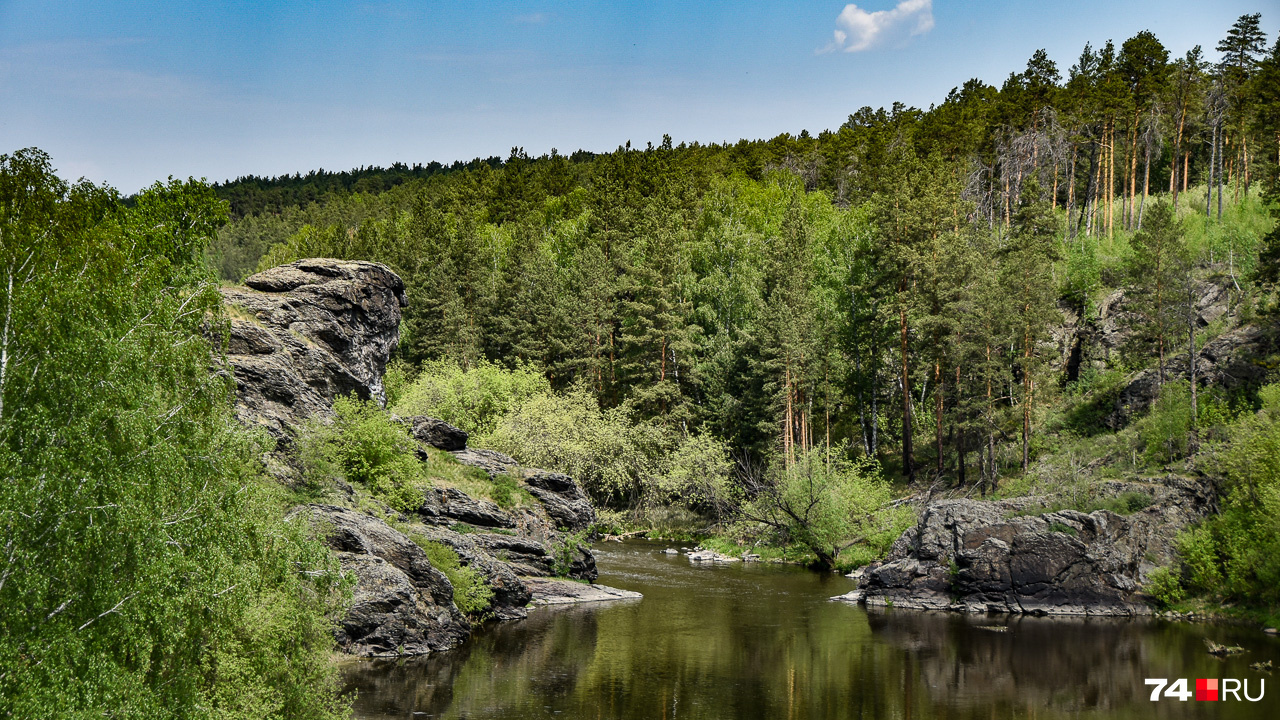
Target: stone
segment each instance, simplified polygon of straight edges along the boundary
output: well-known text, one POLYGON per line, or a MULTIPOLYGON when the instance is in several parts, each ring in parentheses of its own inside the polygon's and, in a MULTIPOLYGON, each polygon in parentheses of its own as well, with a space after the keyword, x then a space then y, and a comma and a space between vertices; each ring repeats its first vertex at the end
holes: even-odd
POLYGON ((292 514, 308 516, 337 555, 343 572, 353 574, 357 581, 353 601, 340 621, 335 635, 340 649, 350 654, 369 657, 428 654, 456 647, 470 636, 470 622, 453 603, 453 589, 445 575, 432 566, 423 550, 406 536, 377 519, 356 511, 329 505, 311 505, 296 509, 292 514))
POLYGON ((225 352, 237 385, 236 413, 243 424, 267 429, 280 446, 287 446, 303 420, 330 417, 332 400, 347 393, 384 404, 382 378, 391 350, 398 344, 401 309, 406 303, 403 281, 383 264, 309 258, 247 277, 245 287, 225 287, 220 290, 230 318, 230 337, 225 352))
POLYGON ((715 563, 717 562, 722 563, 741 562, 740 558, 733 557, 724 555, 714 551, 705 549, 697 549, 687 553, 687 557, 690 562, 699 563, 715 563))
POLYGON ((461 451, 466 449, 466 444, 469 436, 467 432, 442 420, 426 416, 413 416, 399 419, 409 427, 413 437, 421 443, 446 451, 461 451))
POLYGON ((460 533, 439 527, 422 527, 417 531, 426 539, 446 545, 458 555, 462 565, 476 570, 494 592, 489 609, 495 619, 500 620, 522 619, 527 616, 526 607, 532 598, 530 591, 509 564, 496 558, 488 552, 475 535, 460 533))
POLYGON ((884 561, 865 567, 860 589, 866 591, 862 601, 871 606, 1049 615, 1135 615, 1151 613, 1141 589, 1149 571, 1173 561, 1178 531, 1213 511, 1216 502, 1212 483, 1170 476, 1151 483, 1113 482, 1102 485, 1102 493, 1144 492, 1153 496, 1152 505, 1127 517, 1103 510, 1086 514, 1072 509, 1025 516, 1025 502, 960 500, 942 500, 927 505, 916 525, 897 539, 884 561))
POLYGON ((533 594, 533 604, 537 606, 633 599, 639 599, 643 597, 639 592, 618 589, 602 585, 581 583, 568 580, 534 577, 522 578, 533 594))
POLYGON ((864 591, 856 589, 847 593, 840 595, 830 597, 829 600, 849 603, 854 604, 859 604, 863 601, 864 591))
POLYGON ((596 521, 596 514, 587 495, 573 479, 565 474, 535 469, 526 469, 521 476, 522 483, 535 498, 541 502, 557 529, 569 532, 580 532, 588 530, 596 521))
POLYGON ((516 528, 516 520, 492 501, 474 498, 455 488, 433 488, 425 494, 424 504, 417 511, 425 520, 439 524, 450 520, 487 528, 516 528))
POLYGON ((475 467, 486 472, 492 477, 505 474, 510 474, 519 466, 514 459, 502 453, 493 450, 469 448, 452 452, 453 456, 461 463, 468 466, 475 467))

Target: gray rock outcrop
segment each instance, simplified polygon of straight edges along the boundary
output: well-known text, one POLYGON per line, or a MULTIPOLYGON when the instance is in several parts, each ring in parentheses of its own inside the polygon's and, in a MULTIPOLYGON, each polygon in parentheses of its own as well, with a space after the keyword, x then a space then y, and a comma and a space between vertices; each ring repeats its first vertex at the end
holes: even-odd
POLYGON ((449 649, 466 640, 470 633, 470 623, 453 602, 453 588, 443 573, 433 567, 421 547, 382 521, 359 512, 334 506, 312 505, 297 512, 309 513, 318 531, 337 555, 343 571, 354 575, 357 581, 352 604, 342 618, 337 633, 338 646, 345 652, 365 656, 417 655, 449 649))
MULTIPOLYGON (((526 578, 561 575, 592 582, 597 576, 594 555, 579 540, 596 519, 588 497, 571 477, 543 470, 521 468, 512 458, 493 451, 467 448, 468 433, 439 419, 419 416, 401 419, 419 444, 419 458, 430 463, 426 448, 438 448, 512 486, 509 508, 446 485, 426 489, 420 507, 396 518, 398 530, 381 519, 346 506, 315 504, 293 510, 309 518, 339 559, 342 569, 356 579, 353 602, 342 618, 335 636, 341 651, 362 656, 419 655, 446 650, 466 641, 475 618, 523 619, 534 596, 526 578), (473 569, 493 591, 489 606, 470 618, 458 609, 448 577, 434 567, 417 541, 437 542, 456 553, 460 565, 473 569)), ((277 441, 276 451, 264 457, 270 471, 287 484, 299 479, 288 452, 301 422, 332 417, 332 402, 344 393, 384 403, 383 372, 397 340, 406 291, 400 278, 382 264, 310 258, 252 275, 240 286, 221 289, 231 322, 226 354, 237 384, 236 413, 244 425, 265 428, 277 441)), ((339 482, 338 504, 354 500, 355 488, 339 482)))
POLYGON ((310 417, 331 415, 331 402, 340 395, 353 393, 362 398, 385 402, 382 378, 390 353, 398 341, 402 307, 406 304, 403 281, 383 264, 323 259, 303 260, 249 276, 244 287, 221 288, 231 321, 227 355, 237 382, 237 416, 249 427, 264 427, 282 445, 288 445, 297 424, 310 417))
POLYGON ((1216 500, 1210 483, 1171 476, 1153 483, 1113 483, 1110 492, 1144 492, 1151 496, 1153 504, 1126 517, 1103 509, 1086 514, 1072 509, 1025 516, 1027 500, 988 502, 962 499, 938 501, 926 507, 917 524, 897 540, 884 561, 867 567, 857 598, 872 606, 1046 615, 1133 615, 1150 613, 1140 589, 1151 569, 1172 562, 1177 532, 1211 511, 1216 500))
POLYGON ((469 436, 467 432, 442 420, 425 416, 413 416, 400 420, 408 426, 413 437, 419 441, 433 447, 447 451, 461 451, 466 449, 467 441, 469 436))

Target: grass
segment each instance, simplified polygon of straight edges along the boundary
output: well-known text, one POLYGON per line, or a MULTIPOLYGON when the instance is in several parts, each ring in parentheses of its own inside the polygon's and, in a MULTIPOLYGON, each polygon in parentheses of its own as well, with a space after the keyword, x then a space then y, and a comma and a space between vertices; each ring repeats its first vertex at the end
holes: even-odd
POLYGON ((407 536, 424 551, 431 565, 447 577, 454 590, 454 603, 459 609, 470 616, 483 616, 490 606, 493 596, 493 590, 475 569, 463 564, 458 554, 451 548, 417 533, 410 531, 407 536))
POLYGON ((536 500, 513 476, 503 474, 492 480, 485 471, 458 462, 456 458, 448 452, 434 448, 427 448, 428 460, 424 465, 425 473, 435 486, 455 488, 473 497, 490 499, 502 508, 508 510, 526 506, 535 506, 536 500))
POLYGON ((1105 510, 1125 516, 1141 511, 1152 504, 1153 496, 1137 491, 1130 491, 1114 497, 1100 497, 1084 494, 1073 497, 1060 497, 1041 507, 1031 507, 1010 512, 1006 517, 1035 516, 1066 510, 1074 510, 1087 514, 1100 510, 1105 510))

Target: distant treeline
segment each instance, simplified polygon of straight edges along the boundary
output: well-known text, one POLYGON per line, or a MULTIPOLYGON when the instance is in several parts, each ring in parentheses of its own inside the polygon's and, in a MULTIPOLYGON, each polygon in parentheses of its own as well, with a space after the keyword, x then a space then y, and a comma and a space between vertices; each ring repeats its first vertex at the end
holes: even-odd
POLYGON ((315 199, 239 219, 224 229, 210 254, 225 278, 236 281, 252 269, 313 255, 381 260, 403 275, 410 291, 401 354, 410 363, 446 358, 465 367, 485 359, 512 366, 531 362, 560 389, 584 382, 602 404, 680 434, 709 432, 732 446, 745 466, 841 443, 914 477, 921 467, 960 479, 975 475, 994 481, 1004 467, 1025 466, 1037 453, 1032 431, 1065 382, 1081 380, 1046 350, 1061 305, 1086 312, 1110 288, 1133 286, 1145 319, 1124 362, 1128 368, 1162 361, 1173 351, 1175 315, 1191 273, 1221 269, 1248 290, 1271 276, 1272 254, 1261 239, 1273 227, 1260 198, 1275 198, 1280 134, 1280 41, 1268 50, 1256 15, 1245 15, 1217 45, 1222 60, 1210 64, 1199 47, 1175 59, 1151 32, 1085 49, 1065 73, 1041 50, 999 87, 971 79, 927 111, 903 106, 858 110, 837 130, 720 145, 661 142, 604 153, 531 157, 518 147, 501 163, 493 159, 435 170, 364 170, 309 184, 306 178, 240 181, 216 189, 241 207, 278 207, 277 191, 315 199))

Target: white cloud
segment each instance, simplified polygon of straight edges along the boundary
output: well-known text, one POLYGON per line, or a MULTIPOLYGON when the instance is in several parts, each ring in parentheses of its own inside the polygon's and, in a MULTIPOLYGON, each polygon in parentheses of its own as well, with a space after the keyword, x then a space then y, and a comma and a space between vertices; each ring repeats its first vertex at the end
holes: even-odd
POLYGON ((846 5, 836 20, 837 27, 833 33, 834 41, 819 52, 828 52, 839 50, 846 52, 857 52, 888 45, 902 45, 908 38, 926 33, 933 28, 932 0, 903 0, 891 10, 866 11, 855 4, 846 5))

